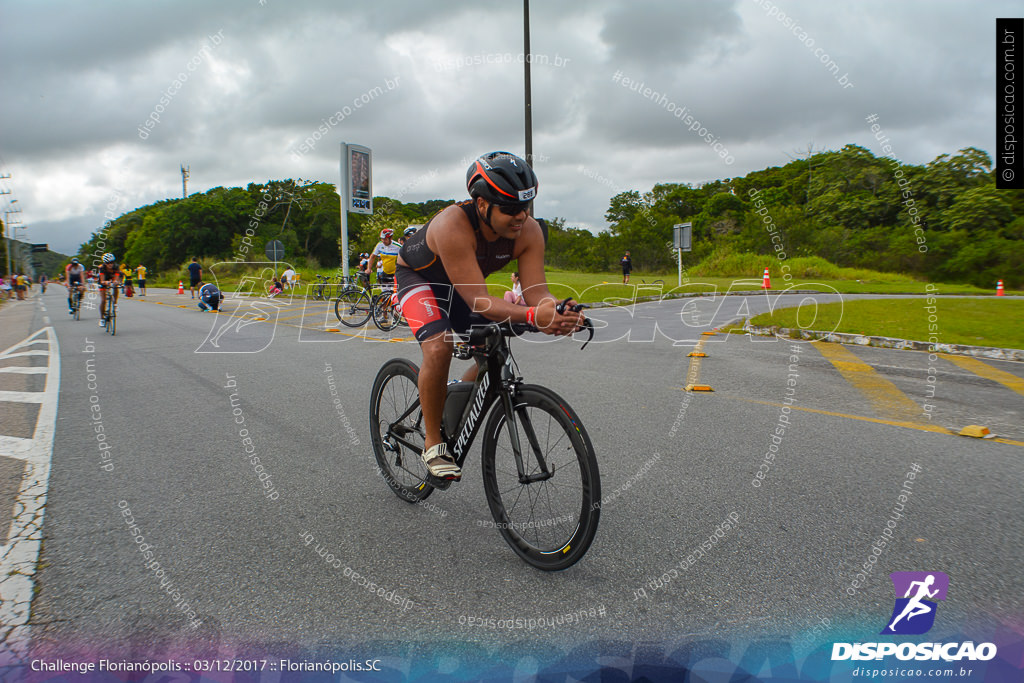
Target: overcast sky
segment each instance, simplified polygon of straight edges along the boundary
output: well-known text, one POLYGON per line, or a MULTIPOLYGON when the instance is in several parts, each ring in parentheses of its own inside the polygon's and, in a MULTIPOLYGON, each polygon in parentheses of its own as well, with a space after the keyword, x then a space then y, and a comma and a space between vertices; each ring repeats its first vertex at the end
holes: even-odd
MULTIPOLYGON (((18 236, 70 254, 100 226, 108 203, 119 213, 181 193, 180 164, 191 166, 190 192, 291 177, 339 183, 339 141, 357 142, 374 149, 374 193, 410 201, 465 197, 464 175, 471 158, 497 148, 524 155, 522 3, 454 0, 303 0, 95 2, 0 1, 0 166, 3 209, 15 198, 25 227, 18 236)), ((875 2, 616 0, 535 0, 531 6, 534 151, 540 186, 535 213, 599 231, 611 197, 622 190, 649 191, 656 182, 703 182, 784 164, 811 146, 817 151, 855 143, 882 154, 864 118, 874 113, 903 162, 920 164, 971 145, 992 153, 994 142, 995 17, 1020 15, 1020 2, 879 1, 875 2), (629 89, 626 79, 641 83, 659 96, 629 89)))

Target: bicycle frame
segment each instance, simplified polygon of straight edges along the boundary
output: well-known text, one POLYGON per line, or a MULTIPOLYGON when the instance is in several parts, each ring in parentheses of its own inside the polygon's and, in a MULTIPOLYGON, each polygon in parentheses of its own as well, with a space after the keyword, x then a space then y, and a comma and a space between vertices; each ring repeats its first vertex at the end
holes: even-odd
MULTIPOLYGON (((451 433, 442 435, 457 464, 461 468, 485 418, 499 400, 509 423, 509 432, 520 483, 524 484, 549 479, 552 475, 542 454, 537 437, 529 420, 523 420, 523 427, 541 471, 529 476, 524 471, 522 452, 513 404, 522 380, 512 371, 512 358, 507 339, 498 323, 474 328, 470 333, 468 341, 457 343, 454 355, 462 360, 476 358, 478 374, 460 418, 458 428, 451 433)), ((399 425, 420 407, 419 397, 388 427, 388 435, 414 452, 419 450, 418 446, 404 439, 404 428, 399 425)), ((527 326, 517 325, 510 328, 513 334, 518 330, 526 331, 527 326)))

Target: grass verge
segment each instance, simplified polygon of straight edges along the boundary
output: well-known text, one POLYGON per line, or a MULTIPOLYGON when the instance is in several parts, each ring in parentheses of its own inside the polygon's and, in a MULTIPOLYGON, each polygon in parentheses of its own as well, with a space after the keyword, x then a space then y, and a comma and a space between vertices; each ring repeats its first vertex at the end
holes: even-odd
POLYGON ((813 307, 783 309, 754 317, 750 321, 752 325, 785 327, 890 337, 929 342, 934 335, 940 343, 947 343, 1019 349, 1024 349, 1024 301, 1012 299, 968 299, 936 297, 930 307, 927 299, 869 300, 825 304, 813 307))

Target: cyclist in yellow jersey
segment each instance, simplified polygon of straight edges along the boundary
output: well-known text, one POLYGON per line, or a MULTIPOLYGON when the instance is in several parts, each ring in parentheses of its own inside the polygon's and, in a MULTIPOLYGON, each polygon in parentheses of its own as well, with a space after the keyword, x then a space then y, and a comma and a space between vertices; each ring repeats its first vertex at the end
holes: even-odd
POLYGON ((375 259, 380 258, 383 273, 383 277, 378 278, 378 284, 389 283, 393 283, 395 274, 398 255, 402 246, 393 241, 393 229, 387 228, 380 232, 380 241, 371 253, 368 266, 368 271, 372 272, 375 259))

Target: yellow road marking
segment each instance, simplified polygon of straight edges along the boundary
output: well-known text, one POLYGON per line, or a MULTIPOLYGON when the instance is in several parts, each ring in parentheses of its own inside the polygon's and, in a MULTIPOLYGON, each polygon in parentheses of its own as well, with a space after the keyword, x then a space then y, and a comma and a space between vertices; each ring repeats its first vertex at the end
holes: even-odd
MULTIPOLYGON (((793 405, 788 407, 794 410, 881 424, 934 433, 950 435, 957 435, 955 431, 939 426, 926 423, 910 422, 902 422, 847 414, 819 409, 807 408, 793 405)), ((735 396, 725 396, 741 401, 782 408, 784 404, 735 396)), ((994 442, 1021 447, 1024 447, 1024 442, 1000 437, 990 439, 983 439, 984 442, 994 442)))
POLYGON ((1019 394, 1024 395, 1024 379, 994 367, 978 359, 971 357, 947 355, 943 354, 940 357, 953 363, 981 377, 997 382, 1019 394))
MULTIPOLYGON (((936 425, 919 422, 908 422, 853 415, 832 411, 796 406, 788 406, 794 410, 845 418, 913 429, 921 431, 951 435, 956 435, 955 431, 936 425)), ((737 400, 782 408, 785 404, 733 396, 737 400)))
POLYGON ((871 403, 876 413, 882 416, 889 416, 896 418, 895 422, 912 423, 923 423, 921 417, 923 410, 919 405, 908 397, 890 381, 879 374, 870 366, 840 344, 821 342, 815 342, 811 345, 818 350, 840 373, 847 381, 861 392, 871 403))

